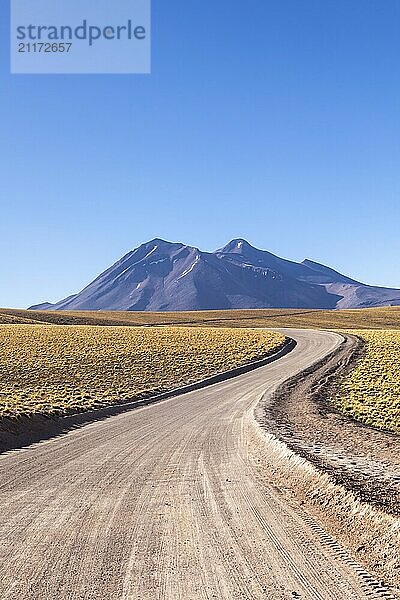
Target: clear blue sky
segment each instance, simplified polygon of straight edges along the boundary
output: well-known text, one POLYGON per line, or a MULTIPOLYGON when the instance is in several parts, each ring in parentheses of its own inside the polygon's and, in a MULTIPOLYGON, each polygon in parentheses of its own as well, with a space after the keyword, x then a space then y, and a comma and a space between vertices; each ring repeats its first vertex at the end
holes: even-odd
POLYGON ((213 250, 234 237, 244 237, 257 246, 297 261, 307 257, 327 264, 369 283, 400 287, 400 4, 399 0, 228 0, 193 2, 153 0, 153 73, 149 76, 10 76, 9 67, 7 2, 1 3, 0 84, 1 153, 0 270, 0 306, 24 306, 44 300, 54 301, 79 290, 97 274, 133 247, 156 236, 213 250))

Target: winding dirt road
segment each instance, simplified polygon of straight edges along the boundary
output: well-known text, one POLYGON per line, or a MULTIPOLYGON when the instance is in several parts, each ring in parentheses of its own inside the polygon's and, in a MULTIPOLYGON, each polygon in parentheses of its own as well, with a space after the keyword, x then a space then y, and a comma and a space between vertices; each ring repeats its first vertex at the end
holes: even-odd
POLYGON ((327 550, 294 502, 290 503, 259 474, 263 466, 252 459, 252 445, 256 438, 267 444, 271 442, 253 434, 258 427, 252 412, 264 392, 273 393, 282 382, 329 353, 341 343, 341 337, 332 333, 305 331, 287 331, 298 343, 294 351, 278 361, 229 381, 85 426, 54 439, 0 456, 0 599, 5 600, 159 600, 252 599, 363 600, 374 596, 367 592, 353 568, 327 550))

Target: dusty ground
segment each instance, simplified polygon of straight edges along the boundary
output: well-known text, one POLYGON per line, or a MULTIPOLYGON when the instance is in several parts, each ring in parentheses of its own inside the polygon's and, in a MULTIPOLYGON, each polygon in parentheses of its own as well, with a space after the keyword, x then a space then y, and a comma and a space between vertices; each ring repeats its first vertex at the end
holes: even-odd
POLYGON ((338 379, 350 368, 353 359, 362 353, 362 342, 356 337, 349 335, 340 349, 314 368, 294 378, 282 386, 273 397, 269 397, 258 409, 258 418, 268 432, 273 433, 293 450, 330 474, 333 479, 355 494, 361 500, 375 505, 396 516, 400 516, 400 436, 361 424, 345 416, 335 409, 329 400, 337 393, 338 379))
POLYGON ((306 476, 319 486, 318 477, 310 468, 301 465, 270 436, 265 435, 254 420, 254 409, 262 395, 267 399, 287 379, 330 353, 342 342, 339 335, 319 332, 293 331, 298 344, 293 352, 276 362, 235 379, 83 427, 62 436, 0 457, 0 598, 31 600, 154 600, 248 599, 361 600, 392 597, 359 567, 318 526, 300 502, 276 484, 285 469, 296 477, 306 476))

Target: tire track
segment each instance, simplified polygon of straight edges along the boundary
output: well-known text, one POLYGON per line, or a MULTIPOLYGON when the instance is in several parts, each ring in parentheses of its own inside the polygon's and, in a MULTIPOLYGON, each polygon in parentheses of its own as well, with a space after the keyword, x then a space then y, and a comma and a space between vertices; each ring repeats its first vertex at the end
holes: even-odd
MULTIPOLYGON (((82 427, 57 438, 0 457, 0 600, 192 600, 294 600, 368 600, 373 593, 384 593, 366 574, 359 578, 359 567, 321 538, 313 523, 303 520, 303 512, 276 491, 272 482, 259 476, 259 469, 266 473, 266 466, 253 464, 254 437, 248 423, 255 405, 263 393, 272 394, 284 381, 322 358, 341 344, 340 335, 321 332, 293 331, 297 344, 293 352, 276 362, 230 380, 82 427)), ((273 442, 259 430, 259 442, 266 448, 273 442)))

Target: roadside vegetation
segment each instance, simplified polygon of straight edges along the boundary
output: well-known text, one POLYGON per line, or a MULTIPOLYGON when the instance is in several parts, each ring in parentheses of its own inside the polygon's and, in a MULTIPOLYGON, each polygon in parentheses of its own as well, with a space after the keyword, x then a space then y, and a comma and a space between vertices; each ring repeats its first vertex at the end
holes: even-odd
POLYGON ((249 328, 277 328, 282 327, 328 329, 352 332, 366 340, 366 354, 346 380, 336 405, 347 414, 367 424, 400 432, 400 307, 380 307, 380 308, 332 311, 328 310, 277 309, 186 312, 174 313, 64 311, 60 312, 0 309, 0 415, 33 412, 62 412, 92 408, 108 403, 157 393, 236 366, 268 352, 282 338, 263 332, 249 331, 249 328))
POLYGON ((277 333, 246 329, 165 327, 159 328, 106 327, 40 325, 0 325, 0 417, 15 417, 34 414, 57 415, 88 410, 117 402, 141 398, 163 392, 216 374, 239 366, 267 355, 283 344, 285 337, 277 333))
POLYGON ((392 330, 355 330, 350 331, 365 341, 365 354, 361 359, 342 384, 341 394, 337 401, 339 409, 366 424, 400 433, 400 331, 392 330))

